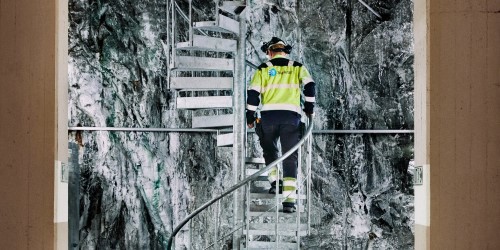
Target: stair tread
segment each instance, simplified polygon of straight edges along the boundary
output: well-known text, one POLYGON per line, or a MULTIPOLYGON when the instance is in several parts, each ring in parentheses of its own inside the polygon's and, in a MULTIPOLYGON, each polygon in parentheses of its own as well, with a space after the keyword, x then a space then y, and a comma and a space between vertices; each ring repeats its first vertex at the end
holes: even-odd
MULTIPOLYGON (((250 211, 249 214, 250 217, 276 217, 276 212, 254 212, 250 211)), ((280 210, 278 213, 279 218, 280 217, 287 218, 296 218, 297 214, 297 212, 293 213, 284 213, 280 210)), ((301 217, 303 217, 305 213, 303 212, 299 212, 301 217)))
POLYGON ((216 108, 228 108, 232 107, 232 96, 208 96, 204 97, 177 97, 177 109, 195 109, 216 108))
POLYGON ((228 127, 233 125, 234 123, 234 115, 232 114, 226 114, 224 115, 202 116, 196 116, 192 117, 192 127, 195 128, 203 128, 222 127, 228 127))
POLYGON ((175 56, 175 64, 172 68, 173 71, 234 71, 234 59, 218 58, 206 57, 184 56, 175 56))
MULTIPOLYGON (((254 181, 262 181, 269 182, 268 176, 268 172, 267 171, 262 173, 259 176, 254 179, 254 181)), ((260 169, 248 168, 246 170, 246 175, 249 176, 250 176, 260 171, 260 169)), ((269 188, 268 186, 265 191, 266 193, 269 189, 269 188)), ((253 164, 257 164, 262 165, 261 163, 250 163, 253 164)), ((261 160, 256 160, 256 162, 260 161, 261 160)), ((245 162, 248 164, 249 161, 247 161, 245 162)), ((256 193, 262 193, 260 192, 253 192, 256 193)))
POLYGON ((219 16, 218 21, 210 21, 196 22, 193 24, 193 28, 196 29, 212 31, 218 32, 229 33, 238 34, 239 32, 239 22, 226 16, 219 14, 219 16))
POLYGON ((172 77, 171 80, 170 88, 173 89, 196 90, 213 90, 232 89, 233 79, 232 77, 172 77))
POLYGON ((194 50, 207 51, 230 52, 235 52, 236 50, 237 41, 236 40, 220 38, 211 37, 200 35, 193 35, 192 41, 184 42, 177 43, 176 49, 181 50, 194 50))
MULTIPOLYGON (((275 204, 262 204, 264 205, 251 204, 250 207, 250 212, 275 212, 275 204)), ((304 207, 305 206, 301 205, 299 210, 301 211, 299 212, 304 212, 304 207)), ((280 211, 284 210, 283 209, 281 204, 280 203, 279 210, 280 211)), ((296 206, 297 208, 297 205, 296 206)))
MULTIPOLYGON (((247 175, 252 175, 256 173, 262 169, 255 169, 247 168, 246 171, 247 175)), ((268 176, 267 172, 268 171, 264 172, 259 176, 266 176, 266 177, 268 176)))
POLYGON ((218 108, 229 108, 233 106, 233 100, 231 96, 206 96, 202 97, 177 97, 177 109, 197 109, 218 108))
MULTIPOLYGON (((275 232, 276 232, 275 229, 263 230, 256 230, 252 229, 248 231, 248 235, 261 235, 272 236, 276 235, 275 232)), ((298 232, 299 236, 305 236, 307 235, 307 231, 306 230, 300 231, 283 231, 278 228, 278 235, 285 236, 296 236, 298 232)))
MULTIPOLYGON (((264 181, 269 182, 268 177, 264 175, 261 175, 257 177, 252 181, 264 181)), ((267 192, 269 189, 269 187, 266 188, 268 189, 264 190, 267 192)), ((253 192, 256 193, 260 193, 265 192, 263 191, 261 192, 253 192)), ((251 175, 246 175, 249 176, 251 175)))
MULTIPOLYGON (((249 229, 252 230, 275 230, 275 223, 262 223, 258 222, 260 223, 250 223, 249 225, 249 229)), ((278 223, 278 229, 282 231, 297 231, 297 224, 295 223, 278 223)), ((302 223, 300 224, 299 225, 299 231, 303 231, 307 230, 307 224, 303 223, 302 223)))
POLYGON ((226 134, 219 134, 217 137, 217 146, 220 147, 225 147, 232 146, 234 142, 234 133, 228 133, 226 134))
POLYGON ((265 162, 264 158, 248 157, 245 158, 245 163, 250 164, 265 164, 265 162))
MULTIPOLYGON (((248 244, 247 249, 251 248, 262 249, 276 249, 276 242, 264 241, 250 241, 246 243, 248 244)), ((279 244, 278 249, 296 249, 297 247, 297 243, 287 242, 283 242, 281 241, 277 243, 279 244)))
MULTIPOLYGON (((250 198, 253 199, 275 199, 275 195, 274 194, 264 193, 250 193, 250 198)), ((306 195, 304 194, 296 194, 297 198, 304 199, 306 199, 306 195)), ((279 198, 283 198, 283 195, 281 194, 278 195, 279 198)))

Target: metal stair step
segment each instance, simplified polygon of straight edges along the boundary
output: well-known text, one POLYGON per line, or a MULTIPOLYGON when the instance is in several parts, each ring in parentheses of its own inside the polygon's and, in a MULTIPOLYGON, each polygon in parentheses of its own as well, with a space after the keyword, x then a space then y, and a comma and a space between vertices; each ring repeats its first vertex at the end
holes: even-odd
MULTIPOLYGON (((253 199, 275 199, 275 195, 274 194, 264 193, 250 193, 250 198, 253 199)), ((306 199, 306 195, 304 194, 298 194, 297 197, 299 199, 306 199)), ((283 198, 283 195, 281 194, 280 193, 279 198, 283 198)))
POLYGON ((171 79, 170 88, 173 89, 196 90, 221 90, 232 89, 233 81, 233 77, 172 77, 171 79))
MULTIPOLYGON (((275 212, 275 204, 270 205, 272 204, 261 205, 251 204, 250 207, 250 212, 275 212)), ((298 210, 298 211, 303 212, 304 212, 304 207, 302 204, 298 210)), ((280 211, 284 210, 283 209, 281 204, 280 203, 279 210, 280 211)), ((296 206, 297 208, 297 205, 296 206)))
POLYGON ((211 37, 200 35, 193 35, 192 41, 177 43, 176 49, 181 50, 194 50, 207 51, 228 52, 236 52, 237 41, 235 40, 211 37))
POLYGON ((246 157, 245 159, 245 163, 248 164, 265 164, 265 160, 266 159, 262 158, 246 157))
POLYGON ((212 21, 196 22, 193 24, 193 28, 195 29, 211 31, 227 33, 230 33, 239 34, 239 22, 233 19, 223 15, 219 14, 218 21, 212 21))
POLYGON ((195 109, 216 108, 228 108, 232 107, 232 96, 208 96, 204 97, 177 97, 177 109, 195 109))
POLYGON ((297 243, 285 242, 279 242, 279 244, 280 245, 276 246, 276 242, 255 241, 250 241, 246 243, 248 244, 248 245, 246 249, 250 250, 251 249, 297 249, 297 243))
MULTIPOLYGON (((256 181, 268 181, 268 176, 266 172, 265 172, 259 176, 254 180, 256 181)), ((247 168, 246 170, 247 176, 253 175, 254 174, 260 170, 261 169, 249 169, 247 168)))
MULTIPOLYGON (((276 213, 275 211, 273 212, 249 212, 248 215, 250 217, 276 217, 276 213)), ((293 213, 284 213, 280 210, 278 214, 279 217, 282 218, 296 218, 297 216, 297 212, 293 213)), ((302 218, 304 218, 305 213, 302 213, 301 211, 300 216, 302 218)))
POLYGON ((257 185, 251 185, 250 191, 253 192, 268 192, 269 188, 270 187, 255 186, 257 185))
MULTIPOLYGON (((249 225, 249 229, 252 230, 258 230, 273 231, 272 235, 274 235, 275 225, 275 223, 270 222, 272 223, 250 223, 249 225)), ((297 224, 295 223, 278 223, 278 230, 281 231, 296 232, 297 230, 297 224)), ((307 231, 307 224, 299 224, 299 231, 307 231)))
POLYGON ((192 117, 192 128, 202 128, 221 127, 225 127, 232 126, 234 123, 234 118, 233 114, 228 114, 224 115, 202 116, 198 116, 192 117))
POLYGON ((178 71, 230 71, 234 70, 234 59, 217 58, 205 57, 182 56, 175 57, 174 65, 171 70, 178 71))
POLYGON ((238 14, 246 7, 244 1, 224 1, 220 7, 219 5, 219 9, 232 14, 238 14))
POLYGON ((219 134, 217 137, 217 146, 219 147, 223 147, 232 146, 234 143, 234 133, 228 133, 226 134, 219 134))
MULTIPOLYGON (((255 230, 252 229, 248 231, 248 235, 261 235, 272 236, 276 235, 274 229, 270 230, 255 229, 255 230)), ((297 232, 295 231, 282 231, 279 227, 278 229, 278 235, 285 236, 296 236, 297 232)), ((298 232, 299 236, 305 236, 307 235, 307 231, 300 231, 298 232)))

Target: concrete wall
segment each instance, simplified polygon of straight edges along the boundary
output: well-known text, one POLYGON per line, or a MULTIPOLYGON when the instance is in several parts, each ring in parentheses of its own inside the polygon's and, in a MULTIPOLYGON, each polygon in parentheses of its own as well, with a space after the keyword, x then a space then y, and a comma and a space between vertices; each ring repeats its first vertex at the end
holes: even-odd
POLYGON ((415 56, 414 67, 415 78, 414 91, 414 106, 415 110, 414 114, 415 140, 414 145, 415 151, 415 165, 423 167, 424 176, 422 185, 414 185, 415 203, 415 250, 430 249, 429 242, 430 210, 430 183, 429 174, 430 170, 429 166, 429 112, 430 108, 429 97, 429 35, 428 31, 429 25, 429 12, 427 0, 414 1, 414 20, 413 24, 414 36, 414 52, 415 56))
MULTIPOLYGON (((68 0, 57 0, 56 7, 57 14, 56 19, 56 86, 57 91, 56 116, 57 121, 56 126, 56 161, 63 166, 69 167, 68 162, 68 72, 68 0)), ((56 242, 56 249, 68 249, 68 182, 61 180, 61 176, 60 169, 56 169, 55 188, 55 204, 56 242)))
POLYGON ((0 125, 0 245, 2 249, 54 249, 55 230, 54 217, 54 179, 56 111, 56 87, 55 41, 56 5, 54 1, 27 0, 0 0, 0 125))
POLYGON ((430 249, 500 249, 500 0, 441 0, 428 2, 429 14, 429 81, 430 93, 429 126, 430 138, 428 150, 430 158, 430 249))

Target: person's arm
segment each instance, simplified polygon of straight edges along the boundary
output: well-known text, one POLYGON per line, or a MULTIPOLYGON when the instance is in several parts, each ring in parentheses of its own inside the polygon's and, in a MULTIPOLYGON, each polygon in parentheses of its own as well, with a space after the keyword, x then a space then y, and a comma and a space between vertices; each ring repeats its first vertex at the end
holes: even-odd
POLYGON ((247 91, 247 103, 246 116, 247 124, 249 128, 253 128, 255 119, 255 113, 260 103, 260 96, 262 79, 261 78, 261 71, 259 68, 255 73, 251 81, 251 83, 247 91))
POLYGON ((315 83, 307 70, 303 65, 300 72, 300 80, 304 87, 303 92, 303 93, 305 97, 304 107, 304 111, 306 115, 311 116, 314 114, 315 98, 315 83))

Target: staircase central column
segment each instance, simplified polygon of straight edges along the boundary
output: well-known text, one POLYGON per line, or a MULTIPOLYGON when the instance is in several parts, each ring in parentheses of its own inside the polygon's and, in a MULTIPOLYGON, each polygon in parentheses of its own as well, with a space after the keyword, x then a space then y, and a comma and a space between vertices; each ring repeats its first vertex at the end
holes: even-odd
MULTIPOLYGON (((246 88, 245 65, 245 61, 246 23, 246 10, 239 14, 239 22, 240 30, 238 38, 237 49, 235 60, 235 66, 233 86, 233 105, 234 121, 233 132, 234 136, 233 153, 233 163, 234 183, 236 184, 245 177, 244 169, 245 161, 245 142, 246 130, 245 114, 246 102, 245 98, 246 88)), ((244 189, 240 188, 237 192, 234 193, 234 226, 242 225, 243 221, 243 212, 244 206, 243 202, 244 194, 244 189)), ((233 249, 239 249, 242 232, 241 229, 233 233, 233 249)))

